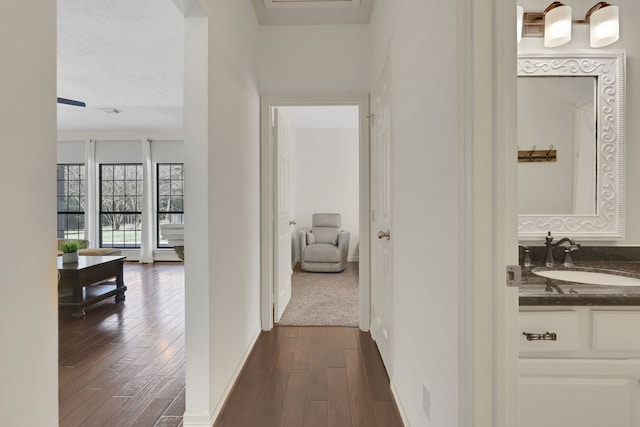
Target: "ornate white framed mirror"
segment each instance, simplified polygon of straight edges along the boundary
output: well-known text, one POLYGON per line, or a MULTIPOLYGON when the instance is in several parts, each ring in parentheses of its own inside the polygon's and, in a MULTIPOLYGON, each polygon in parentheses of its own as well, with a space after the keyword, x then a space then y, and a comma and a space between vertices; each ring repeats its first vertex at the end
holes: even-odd
POLYGON ((520 240, 538 240, 550 231, 555 235, 568 236, 585 240, 611 240, 624 238, 624 172, 623 167, 624 133, 625 53, 621 51, 544 52, 518 53, 518 147, 519 151, 518 174, 518 231, 520 240), (554 151, 553 161, 526 162, 526 150, 538 153, 542 150, 554 151))

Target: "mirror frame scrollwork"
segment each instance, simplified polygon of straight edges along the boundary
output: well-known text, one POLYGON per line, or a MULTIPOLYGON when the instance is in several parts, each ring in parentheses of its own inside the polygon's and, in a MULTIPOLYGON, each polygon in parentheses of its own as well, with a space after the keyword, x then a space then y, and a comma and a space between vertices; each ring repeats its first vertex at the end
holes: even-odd
POLYGON ((624 133, 625 51, 609 51, 551 52, 550 51, 518 53, 517 76, 594 76, 597 80, 596 100, 597 148, 596 215, 518 215, 518 233, 521 240, 537 240, 549 231, 554 234, 587 240, 611 240, 624 238, 624 174, 623 165, 624 133))

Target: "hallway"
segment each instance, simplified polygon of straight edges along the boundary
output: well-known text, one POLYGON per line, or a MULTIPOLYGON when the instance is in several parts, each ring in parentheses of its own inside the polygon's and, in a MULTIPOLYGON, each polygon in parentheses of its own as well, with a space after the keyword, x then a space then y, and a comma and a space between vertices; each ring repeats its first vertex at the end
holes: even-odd
POLYGON ((403 425, 392 396, 387 375, 374 342, 369 333, 360 332, 357 328, 335 327, 277 327, 269 332, 262 332, 214 427, 259 427, 291 426, 296 427, 339 426, 394 427, 403 425))
MULTIPOLYGON (((74 319, 65 311, 59 312, 59 394, 61 426, 181 426, 185 409, 184 376, 184 268, 182 263, 161 263, 149 264, 125 263, 126 302, 116 305, 111 298, 88 308, 85 319, 74 319)), ((332 327, 277 327, 261 334, 216 423, 215 427, 324 426, 346 426, 387 427, 402 426, 389 386, 389 381, 376 347, 369 334, 354 328, 332 327)))

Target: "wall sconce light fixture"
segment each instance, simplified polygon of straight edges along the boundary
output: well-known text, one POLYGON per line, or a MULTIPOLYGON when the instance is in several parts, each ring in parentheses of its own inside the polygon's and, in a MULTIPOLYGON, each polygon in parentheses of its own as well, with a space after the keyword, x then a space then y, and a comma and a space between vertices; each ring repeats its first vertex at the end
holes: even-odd
POLYGON ((516 27, 517 43, 520 43, 522 37, 523 17, 523 7, 518 5, 517 7, 516 5, 516 27))
POLYGON ((587 11, 585 19, 572 21, 571 7, 555 0, 542 12, 524 12, 520 6, 517 7, 517 40, 519 44, 521 37, 544 37, 544 47, 559 47, 571 41, 571 30, 572 24, 590 24, 590 47, 602 47, 607 46, 619 40, 619 8, 606 2, 599 2, 587 11))
POLYGON ((555 47, 563 45, 569 42, 571 39, 572 11, 570 6, 567 6, 557 1, 550 4, 543 13, 544 19, 544 47, 555 47))
POLYGON ((590 47, 601 47, 609 45, 619 40, 619 10, 617 6, 611 5, 605 2, 599 2, 587 11, 585 21, 590 24, 590 47))

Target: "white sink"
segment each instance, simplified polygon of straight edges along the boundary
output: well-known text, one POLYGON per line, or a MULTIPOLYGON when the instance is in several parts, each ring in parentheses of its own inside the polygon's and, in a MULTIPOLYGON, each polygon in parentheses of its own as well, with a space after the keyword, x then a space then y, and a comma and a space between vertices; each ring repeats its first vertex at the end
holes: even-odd
POLYGON ((539 276, 562 281, 589 284, 611 286, 640 286, 640 279, 626 275, 622 272, 618 272, 611 270, 601 270, 597 271, 586 269, 587 270, 577 269, 550 269, 542 268, 534 268, 531 272, 539 276))

